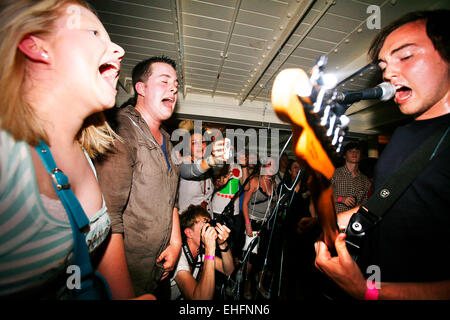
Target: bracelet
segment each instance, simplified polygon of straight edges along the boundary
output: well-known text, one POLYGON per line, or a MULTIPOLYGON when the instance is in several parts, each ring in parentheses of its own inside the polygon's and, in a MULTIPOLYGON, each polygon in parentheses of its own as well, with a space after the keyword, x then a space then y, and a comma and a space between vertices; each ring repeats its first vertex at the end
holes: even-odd
POLYGON ((250 219, 246 219, 245 222, 246 224, 250 223, 250 219))
POLYGON ((342 196, 339 196, 338 201, 339 202, 343 201, 342 200, 342 196))
POLYGON ((378 300, 379 295, 379 291, 377 287, 376 286, 375 282, 373 282, 367 281, 367 289, 365 293, 364 300, 378 300))
POLYGON ((207 255, 205 255, 205 259, 208 260, 214 260, 215 258, 215 256, 207 255))
POLYGON ((221 249, 219 244, 219 251, 222 252, 227 252, 229 249, 228 243, 224 249, 221 249))

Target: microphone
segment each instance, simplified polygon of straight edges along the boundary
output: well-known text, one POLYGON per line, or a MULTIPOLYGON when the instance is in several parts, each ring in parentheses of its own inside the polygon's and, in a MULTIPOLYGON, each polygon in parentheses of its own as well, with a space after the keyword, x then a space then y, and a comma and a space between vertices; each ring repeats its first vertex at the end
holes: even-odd
POLYGON ((334 100, 342 104, 351 104, 362 100, 377 99, 384 101, 391 100, 389 99, 393 98, 396 92, 395 86, 388 82, 383 82, 372 88, 366 89, 359 91, 355 91, 339 92, 335 95, 334 100))

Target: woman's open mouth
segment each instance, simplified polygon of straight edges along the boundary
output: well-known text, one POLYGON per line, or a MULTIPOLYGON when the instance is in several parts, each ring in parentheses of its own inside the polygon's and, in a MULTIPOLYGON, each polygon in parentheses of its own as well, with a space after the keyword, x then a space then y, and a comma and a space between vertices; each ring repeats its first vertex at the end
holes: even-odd
POLYGON ((116 81, 119 75, 120 66, 119 62, 110 61, 101 65, 99 68, 99 72, 102 78, 107 81, 114 90, 116 90, 116 81))

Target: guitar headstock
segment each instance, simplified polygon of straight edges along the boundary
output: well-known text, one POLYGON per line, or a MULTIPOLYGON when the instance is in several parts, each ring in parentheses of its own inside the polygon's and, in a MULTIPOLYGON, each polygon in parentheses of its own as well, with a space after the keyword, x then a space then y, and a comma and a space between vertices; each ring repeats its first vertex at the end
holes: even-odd
POLYGON ((284 69, 277 76, 272 87, 272 104, 276 113, 281 120, 291 123, 293 131, 295 150, 296 155, 306 161, 310 167, 319 172, 330 180, 334 172, 334 167, 332 160, 338 155, 341 150, 344 137, 348 130, 349 118, 344 115, 345 108, 329 99, 330 91, 335 83, 330 86, 327 82, 327 76, 324 71, 327 62, 326 57, 322 56, 318 60, 316 64, 312 69, 310 75, 301 69, 284 69))

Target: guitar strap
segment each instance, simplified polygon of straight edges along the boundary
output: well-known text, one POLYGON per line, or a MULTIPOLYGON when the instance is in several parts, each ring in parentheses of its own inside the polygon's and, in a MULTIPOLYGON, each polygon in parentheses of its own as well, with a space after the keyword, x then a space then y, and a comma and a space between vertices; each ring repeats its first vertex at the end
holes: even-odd
POLYGON ((399 167, 388 179, 385 184, 380 187, 374 192, 370 198, 351 218, 346 230, 346 242, 350 253, 356 261, 357 258, 356 252, 360 249, 362 239, 368 230, 375 226, 414 180, 421 171, 434 159, 438 152, 444 150, 450 146, 450 127, 446 126, 442 126, 432 135, 419 146, 399 167))

